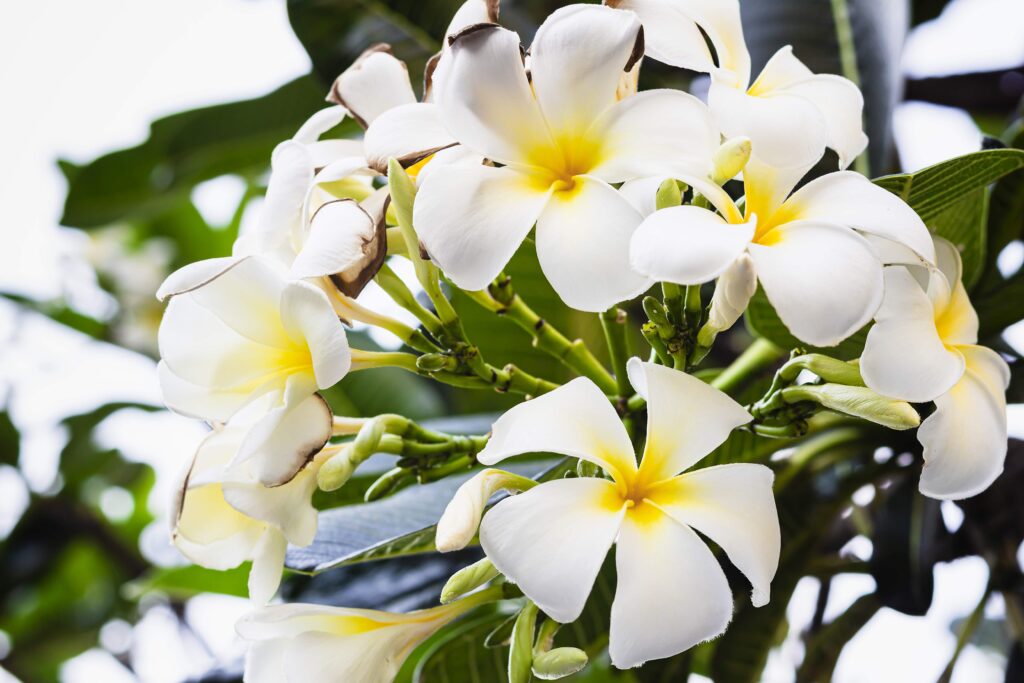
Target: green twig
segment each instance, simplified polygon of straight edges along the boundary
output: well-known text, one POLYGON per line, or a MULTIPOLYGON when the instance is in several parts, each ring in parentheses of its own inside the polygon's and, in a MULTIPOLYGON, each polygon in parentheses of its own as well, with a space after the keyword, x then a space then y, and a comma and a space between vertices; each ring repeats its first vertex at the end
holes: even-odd
POLYGON ((751 375, 761 370, 785 355, 784 351, 771 342, 764 338, 758 338, 728 367, 712 381, 711 385, 728 394, 751 375))

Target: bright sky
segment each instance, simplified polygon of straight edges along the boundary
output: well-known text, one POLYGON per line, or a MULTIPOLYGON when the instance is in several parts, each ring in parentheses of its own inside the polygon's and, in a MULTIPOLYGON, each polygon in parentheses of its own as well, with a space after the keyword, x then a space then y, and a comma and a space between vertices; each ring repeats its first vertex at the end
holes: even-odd
MULTIPOLYGON (((62 274, 77 243, 56 227, 65 186, 53 162, 59 155, 78 161, 145 140, 149 122, 156 117, 197 106, 259 95, 309 70, 308 59, 288 27, 283 0, 89 0, 35 0, 0 3, 0 87, 5 105, 0 111, 5 132, 0 160, 0 245, 0 288, 51 297, 62 291, 62 274)), ((65 438, 51 427, 58 418, 112 400, 159 401, 152 363, 145 358, 90 342, 33 317, 15 317, 10 307, 0 305, 0 339, 16 338, 18 351, 0 359, 0 385, 14 384, 10 407, 26 435, 25 469, 33 488, 46 489, 54 478, 54 458, 65 438)), ((885 610, 854 640, 839 662, 836 682, 935 680, 954 644, 947 623, 973 608, 986 578, 981 561, 966 560, 937 568, 937 601, 927 619, 915 619, 885 610)), ((1018 0, 956 0, 942 20, 918 29, 909 42, 904 68, 917 76, 1024 64, 1024 4, 1018 0)), ((899 148, 906 167, 912 170, 976 148, 980 135, 965 113, 918 103, 901 106, 896 119, 899 148)), ((124 413, 107 422, 100 438, 158 467, 165 489, 202 431, 195 424, 172 416, 124 413)), ((152 609, 135 633, 137 670, 142 683, 174 683, 203 670, 210 664, 193 643, 181 643, 168 613, 152 609)), ((246 603, 212 596, 189 605, 191 619, 219 654, 238 650, 230 626, 246 603)), ((136 681, 100 648, 73 661, 64 672, 65 683, 136 681)), ((1002 681, 999 660, 969 647, 954 679, 959 683, 1002 681)), ((0 467, 0 536, 16 521, 26 495, 19 479, 0 467)), ((843 578, 833 588, 829 613, 837 613, 872 587, 868 578, 843 578)), ((794 628, 784 648, 772 658, 768 683, 786 681, 801 648, 794 628)), ((796 624, 807 621, 817 593, 812 580, 801 584, 789 613, 796 624)), ((115 650, 126 644, 123 625, 115 624, 105 630, 104 645, 115 650)), ((169 558, 166 538, 157 534, 146 545, 149 553, 169 558)), ((214 187, 202 203, 216 205, 219 194, 214 187)))

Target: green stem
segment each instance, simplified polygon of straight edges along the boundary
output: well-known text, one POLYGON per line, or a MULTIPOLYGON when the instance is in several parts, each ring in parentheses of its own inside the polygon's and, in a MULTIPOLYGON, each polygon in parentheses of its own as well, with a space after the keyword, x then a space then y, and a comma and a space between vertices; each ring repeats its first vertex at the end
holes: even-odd
POLYGON ((690 285, 686 287, 685 296, 685 317, 687 325, 691 329, 697 329, 701 321, 703 306, 701 296, 701 289, 700 285, 690 285))
POLYGON ((656 358, 662 365, 673 366, 673 361, 655 323, 649 321, 641 326, 641 332, 644 337, 651 346, 656 358))
POLYGON ((683 295, 680 286, 674 283, 666 282, 662 283, 663 302, 666 310, 672 323, 677 323, 682 320, 683 300, 683 295))
POLYGON ((963 650, 970 641, 984 616, 985 608, 990 598, 992 591, 991 583, 988 584, 981 599, 964 623, 958 636, 956 646, 953 654, 945 669, 939 678, 937 683, 949 683, 951 679, 956 664, 963 650))
MULTIPOLYGON (((857 58, 856 45, 854 39, 847 0, 831 0, 831 6, 843 75, 859 88, 861 81, 857 58)), ((853 166, 856 171, 868 177, 871 175, 869 160, 866 154, 862 153, 854 162, 853 166)))
POLYGON ((749 376, 769 365, 785 355, 784 351, 765 338, 758 338, 728 367, 712 381, 711 385, 726 393, 734 389, 749 376))
POLYGON ((435 339, 440 337, 442 330, 441 322, 434 313, 422 306, 405 283, 385 263, 376 275, 375 279, 379 286, 399 305, 414 315, 435 339))
POLYGON ((626 369, 629 356, 628 341, 626 334, 627 312, 617 307, 613 307, 600 314, 600 318, 605 337, 620 398, 626 398, 632 394, 632 389, 628 378, 626 369))
POLYGON ((857 440, 862 437, 862 432, 855 428, 842 428, 821 433, 803 443, 795 449, 788 459, 786 467, 778 474, 775 484, 776 493, 782 491, 804 468, 815 456, 841 445, 857 440))

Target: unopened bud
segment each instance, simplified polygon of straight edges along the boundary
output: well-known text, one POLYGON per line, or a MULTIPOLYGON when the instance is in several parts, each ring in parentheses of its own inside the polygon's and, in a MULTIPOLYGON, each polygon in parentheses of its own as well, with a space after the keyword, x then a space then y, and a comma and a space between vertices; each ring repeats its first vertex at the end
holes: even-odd
POLYGON ((721 185, 730 180, 742 172, 750 158, 752 147, 751 140, 746 137, 740 136, 729 139, 720 146, 713 156, 714 171, 711 177, 716 184, 721 185))
POLYGON ((532 480, 501 470, 488 468, 482 471, 461 485, 448 505, 437 524, 435 543, 436 549, 441 552, 449 552, 465 548, 476 534, 485 508, 491 496, 500 490, 519 491, 527 490, 537 483, 532 480))
POLYGON ((454 358, 440 353, 429 353, 419 356, 416 360, 416 364, 418 369, 428 372, 434 372, 447 369, 451 370, 455 368, 456 362, 454 358))
POLYGON ((884 397, 865 387, 851 386, 836 384, 825 384, 821 385, 803 385, 791 387, 781 390, 783 400, 787 403, 794 403, 802 401, 811 401, 838 412, 857 417, 897 430, 904 430, 917 427, 920 423, 920 417, 911 405, 907 402, 884 397))
POLYGON ((708 321, 704 327, 709 331, 700 330, 702 334, 717 334, 730 328, 745 311, 757 287, 756 271, 752 258, 744 252, 733 261, 718 279, 711 302, 708 321))
POLYGON ((532 670, 535 677, 542 680, 556 680, 576 673, 585 668, 588 662, 588 658, 585 652, 575 647, 562 647, 534 655, 532 670))
POLYGON ((443 605, 459 597, 474 590, 499 575, 498 571, 487 557, 460 570, 450 577, 441 591, 440 601, 443 605))
POLYGON ((324 491, 333 491, 342 487, 351 477, 355 470, 355 465, 349 456, 350 448, 346 447, 323 464, 317 473, 317 486, 324 491))
POLYGON ((369 486, 364 495, 364 501, 371 502, 380 499, 415 479, 413 472, 404 468, 393 468, 382 475, 369 486))
POLYGON ((678 206, 682 203, 682 192, 677 182, 673 178, 668 178, 659 187, 656 193, 656 200, 655 202, 656 210, 678 206))
POLYGON ((843 361, 821 354, 808 354, 794 358, 786 363, 779 373, 782 378, 788 381, 795 381, 801 370, 806 370, 818 376, 826 382, 861 387, 865 386, 859 367, 855 364, 843 361))
POLYGON ((589 461, 580 458, 577 463, 576 472, 579 477, 597 477, 601 475, 601 468, 597 465, 589 461))
POLYGON ((513 629, 508 664, 508 673, 509 683, 529 683, 532 671, 533 653, 533 644, 537 612, 537 606, 529 600, 520 612, 513 629))

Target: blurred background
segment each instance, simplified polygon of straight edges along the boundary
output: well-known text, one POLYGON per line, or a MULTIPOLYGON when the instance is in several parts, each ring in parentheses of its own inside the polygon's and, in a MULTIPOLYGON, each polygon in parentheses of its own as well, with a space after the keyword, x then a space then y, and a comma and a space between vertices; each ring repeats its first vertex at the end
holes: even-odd
MULTIPOLYGON (((173 683, 214 675, 230 681, 242 652, 232 624, 245 610, 244 569, 222 574, 189 568, 168 541, 169 490, 205 431, 201 425, 162 410, 155 372, 156 334, 162 308, 152 294, 168 272, 190 261, 227 254, 236 232, 258 213, 270 151, 322 105, 327 85, 367 44, 385 39, 420 74, 458 2, 421 0, 38 0, 0 3, 0 140, 0 668, 0 680, 173 683)), ((1024 3, 1019 0, 850 0, 850 14, 867 107, 871 175, 913 170, 979 148, 984 136, 1000 137, 1018 114, 1024 83, 1024 3)), ((934 564, 934 596, 917 617, 884 606, 853 636, 836 663, 834 681, 935 681, 954 652, 960 627, 988 589, 987 561, 975 556, 934 564)), ((785 42, 819 71, 837 71, 833 33, 813 23, 838 3, 827 0, 744 0, 744 18, 756 67, 785 42)), ((368 383, 354 377, 330 396, 335 412, 356 415, 398 410, 417 418, 502 408, 499 397, 466 398, 397 374, 368 383)), ((788 625, 771 654, 765 681, 791 682, 804 653, 802 630, 814 619, 829 621, 876 588, 875 577, 844 573, 823 592, 817 578, 801 579, 788 609, 788 625)), ((994 592, 962 653, 952 680, 967 683, 1004 680, 1009 645, 1005 602, 994 592)), ((505 0, 501 19, 528 39, 544 14, 560 4, 547 0, 505 0)), ((647 63, 643 85, 676 84, 701 92, 703 81, 647 63)), ((1024 246, 1016 239, 998 253, 998 267, 1008 274, 1024 263, 1024 246)), ((870 560, 873 541, 858 534, 836 552, 843 557, 870 560)), ((961 507, 943 503, 940 521, 953 533, 964 520, 961 507)), ((1024 437, 1024 410, 1011 405, 1011 436, 1024 437)), ((1004 335, 1009 346, 1024 353, 1024 330, 1018 324, 1004 335)), ((569 318, 562 325, 583 336, 594 334, 590 322, 569 318)), ((530 299, 543 314, 549 292, 538 282, 530 299)), ((387 335, 368 335, 361 345, 397 346, 387 335)), ((367 305, 387 307, 386 297, 370 288, 367 305)), ((490 350, 504 359, 501 335, 492 335, 490 350)), ((874 491, 865 489, 854 502, 869 507, 874 491)), ((539 356, 521 361, 529 369, 547 362, 539 356)))

